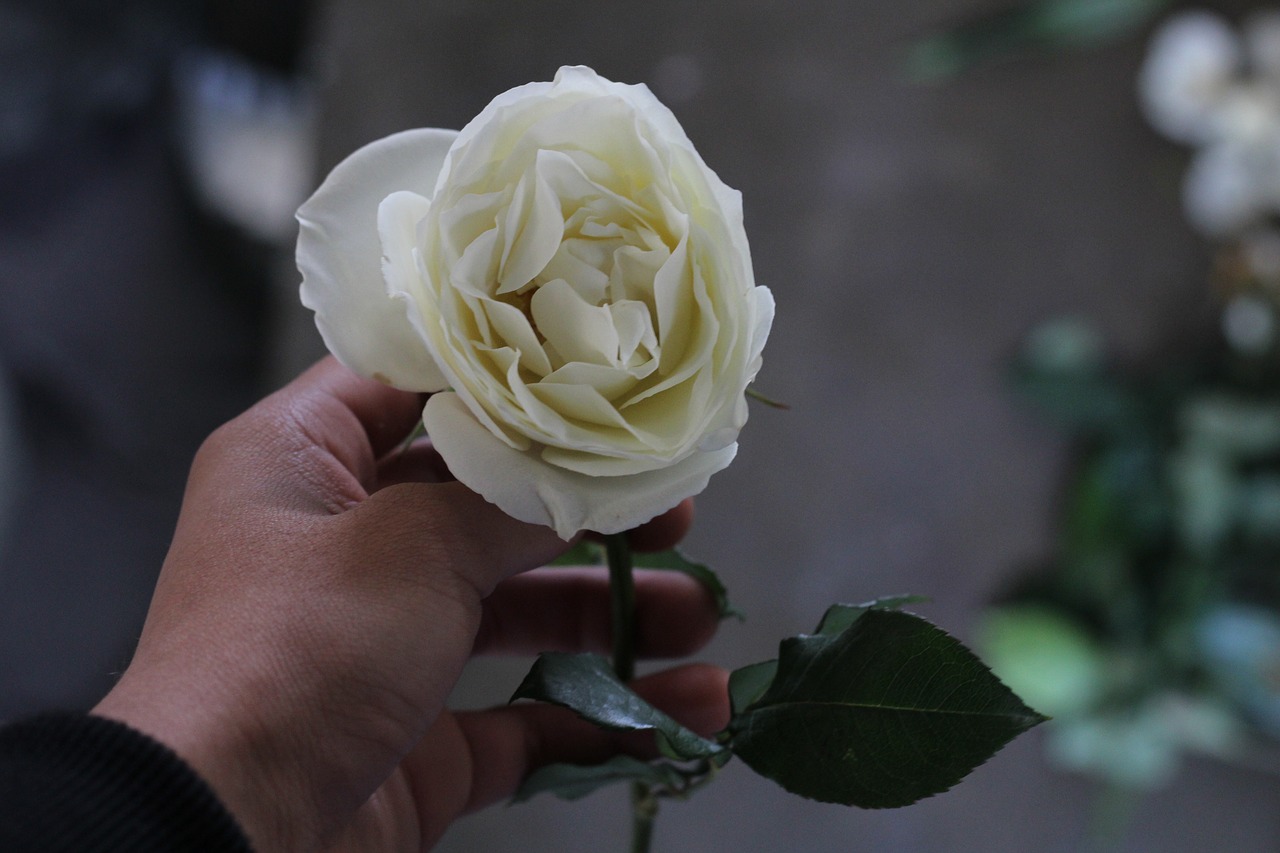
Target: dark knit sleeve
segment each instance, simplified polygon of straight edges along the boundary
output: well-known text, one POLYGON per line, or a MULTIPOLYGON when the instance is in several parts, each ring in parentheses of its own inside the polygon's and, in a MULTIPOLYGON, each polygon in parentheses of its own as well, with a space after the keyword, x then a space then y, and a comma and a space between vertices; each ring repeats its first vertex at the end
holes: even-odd
POLYGON ((130 853, 137 851, 250 851, 247 839, 207 783, 166 746, 118 722, 99 717, 71 714, 48 714, 0 728, 0 850, 16 853, 55 851, 130 853))

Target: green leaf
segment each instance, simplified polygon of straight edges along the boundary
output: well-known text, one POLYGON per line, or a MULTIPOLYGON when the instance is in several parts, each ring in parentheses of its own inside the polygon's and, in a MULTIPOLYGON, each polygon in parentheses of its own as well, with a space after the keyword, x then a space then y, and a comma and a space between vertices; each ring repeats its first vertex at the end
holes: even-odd
POLYGON ((731 713, 735 716, 739 715, 762 697, 772 683, 777 672, 778 662, 775 658, 743 667, 730 673, 728 688, 731 705, 731 713))
POLYGON ((1008 605, 988 610, 982 617, 977 630, 978 645, 993 670, 1005 683, 1041 708, 1059 718, 1086 713, 1103 696, 1107 682, 1107 661, 1103 652, 1084 628, 1065 611, 1033 603, 1008 605))
MULTIPOLYGON (((728 689, 732 714, 736 716, 744 711, 761 698, 771 685, 777 671, 778 663, 777 658, 742 667, 730 674, 728 689)), ((878 598, 858 605, 833 604, 826 611, 815 631, 816 636, 834 636, 843 632, 869 609, 896 609, 910 604, 928 601, 926 597, 915 595, 897 595, 878 598)))
POLYGON ((599 726, 617 730, 654 730, 660 749, 673 757, 684 759, 706 758, 723 751, 723 747, 696 734, 644 700, 618 679, 604 658, 594 654, 574 654, 551 652, 541 654, 512 697, 512 701, 525 698, 548 702, 566 707, 599 726))
POLYGON ((605 561, 605 550, 603 544, 581 538, 575 545, 547 565, 560 567, 569 566, 590 566, 603 565, 605 561))
POLYGON ((732 617, 743 620, 744 616, 729 603, 726 588, 715 573, 706 565, 689 560, 683 553, 676 549, 646 553, 634 553, 633 558, 633 567, 639 568, 675 571, 688 575, 701 583, 713 596, 721 619, 732 617))
POLYGON ((578 800, 602 787, 619 782, 635 781, 654 786, 678 791, 685 786, 685 775, 677 768, 665 762, 648 763, 627 755, 617 755, 602 764, 587 766, 560 763, 543 766, 528 776, 514 795, 513 802, 521 802, 541 793, 551 793, 565 800, 578 800))
POLYGON ((814 633, 825 636, 835 636, 852 626, 865 612, 872 609, 895 610, 911 604, 927 602, 927 597, 916 595, 899 595, 882 597, 856 605, 832 604, 824 614, 814 633))
POLYGON ((901 807, 950 788, 1015 736, 1046 719, 1022 703, 962 644, 919 617, 896 611, 870 609, 840 635, 795 637, 782 642, 777 675, 764 696, 730 722, 730 748, 755 770, 791 792, 817 800, 870 808, 901 807))

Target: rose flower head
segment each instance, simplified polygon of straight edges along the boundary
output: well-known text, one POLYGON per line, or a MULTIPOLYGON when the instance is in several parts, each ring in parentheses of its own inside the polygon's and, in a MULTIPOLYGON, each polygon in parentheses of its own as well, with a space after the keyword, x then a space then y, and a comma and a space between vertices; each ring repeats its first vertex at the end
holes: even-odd
POLYGON ((730 464, 747 417, 745 391, 757 372, 774 313, 769 289, 755 286, 739 193, 725 186, 699 155, 674 116, 645 86, 616 84, 583 67, 564 67, 550 83, 530 83, 500 95, 460 132, 428 128, 405 131, 369 144, 340 163, 299 211, 298 260, 303 296, 329 349, 351 369, 401 389, 432 393, 423 412, 427 433, 455 477, 518 520, 552 526, 563 539, 583 529, 609 534, 632 528, 704 489, 710 476, 730 464))

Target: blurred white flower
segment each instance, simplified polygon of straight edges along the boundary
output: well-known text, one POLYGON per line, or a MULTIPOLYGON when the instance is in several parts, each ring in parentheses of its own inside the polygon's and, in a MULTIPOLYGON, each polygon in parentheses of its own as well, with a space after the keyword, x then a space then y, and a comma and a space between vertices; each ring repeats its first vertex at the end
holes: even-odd
POLYGON ((1198 230, 1211 237, 1227 237, 1245 229, 1277 204, 1276 181, 1272 174, 1280 152, 1267 145, 1250 145, 1230 140, 1207 146, 1201 150, 1193 160, 1183 183, 1183 203, 1189 222, 1198 230))
POLYGON ((1251 15, 1239 34, 1217 14, 1198 10, 1172 15, 1154 35, 1138 81, 1142 106, 1153 126, 1172 139, 1200 147, 1185 179, 1183 194, 1187 216, 1193 226, 1212 238, 1234 237, 1269 214, 1280 212, 1280 13, 1268 12, 1251 15))
POLYGON ((1267 300, 1247 293, 1231 297, 1223 311, 1222 324, 1225 339, 1237 351, 1254 354, 1264 354, 1272 345, 1275 335, 1275 321, 1272 306, 1267 300))
POLYGON ((1152 38, 1147 57, 1139 76, 1139 93, 1149 121, 1167 137, 1196 145, 1216 137, 1217 116, 1223 96, 1233 80, 1241 61, 1240 41, 1226 22, 1215 14, 1205 11, 1191 11, 1173 16, 1160 27, 1152 38))

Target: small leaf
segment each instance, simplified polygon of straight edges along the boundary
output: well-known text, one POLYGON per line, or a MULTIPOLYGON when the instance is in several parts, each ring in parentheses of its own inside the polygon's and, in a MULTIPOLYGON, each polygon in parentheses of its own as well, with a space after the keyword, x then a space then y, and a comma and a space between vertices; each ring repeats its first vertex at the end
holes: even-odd
POLYGON ((748 386, 745 391, 746 396, 772 408, 787 411, 791 409, 790 405, 773 399, 754 389, 754 386, 748 386))
POLYGON ((812 799, 870 808, 899 807, 949 789, 1018 734, 1046 719, 1022 703, 965 646, 919 617, 901 612, 871 609, 838 636, 799 636, 782 642, 776 678, 763 697, 731 721, 729 747, 752 768, 792 792, 812 799))
POLYGON ((824 614, 814 633, 818 635, 829 636, 838 635, 848 628, 867 611, 872 609, 895 610, 911 604, 927 602, 927 597, 916 595, 899 595, 882 597, 856 605, 832 604, 824 614))
POLYGON ((512 697, 512 701, 523 698, 549 702, 569 708, 584 718, 603 727, 618 730, 654 730, 658 736, 659 746, 676 758, 685 759, 705 758, 722 751, 723 747, 698 735, 648 703, 620 681, 603 658, 597 654, 542 653, 512 697))
POLYGON ((685 776, 676 768, 664 762, 648 763, 627 755, 617 755, 602 764, 587 766, 560 763, 543 766, 528 776, 514 795, 513 802, 522 802, 538 794, 548 792, 566 800, 580 799, 598 789, 618 782, 637 781, 656 787, 678 790, 685 786, 685 776))
POLYGON ((777 671, 778 660, 773 659, 745 666, 730 673, 728 688, 731 705, 731 713, 735 716, 739 715, 762 697, 771 685, 777 671))
POLYGON ((605 550, 602 544, 584 539, 580 539, 575 545, 547 565, 555 567, 574 566, 590 566, 603 565, 605 561, 605 550))
POLYGON ((689 560, 683 553, 676 549, 646 553, 634 553, 632 565, 636 568, 676 571, 689 576, 700 582, 713 596, 721 619, 732 617, 742 620, 744 615, 729 603, 726 588, 715 573, 706 565, 689 560))

